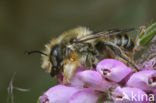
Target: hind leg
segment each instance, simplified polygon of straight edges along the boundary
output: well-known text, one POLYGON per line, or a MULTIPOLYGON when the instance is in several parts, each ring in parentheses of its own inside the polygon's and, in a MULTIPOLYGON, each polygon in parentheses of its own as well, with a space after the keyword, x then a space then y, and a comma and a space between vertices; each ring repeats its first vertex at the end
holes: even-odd
POLYGON ((121 48, 114 44, 110 42, 106 42, 103 44, 111 48, 114 52, 114 53, 120 57, 125 60, 129 63, 138 71, 139 69, 138 68, 131 58, 127 56, 121 48))

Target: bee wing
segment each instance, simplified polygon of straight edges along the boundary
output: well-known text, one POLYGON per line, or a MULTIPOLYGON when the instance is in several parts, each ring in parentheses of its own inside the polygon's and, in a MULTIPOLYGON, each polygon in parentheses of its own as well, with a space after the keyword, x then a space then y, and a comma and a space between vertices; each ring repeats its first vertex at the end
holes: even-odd
POLYGON ((98 38, 105 36, 117 35, 120 34, 132 31, 135 29, 129 29, 119 30, 115 29, 117 30, 113 29, 115 30, 109 30, 97 33, 91 34, 79 39, 75 39, 74 38, 73 43, 79 43, 90 40, 98 38))

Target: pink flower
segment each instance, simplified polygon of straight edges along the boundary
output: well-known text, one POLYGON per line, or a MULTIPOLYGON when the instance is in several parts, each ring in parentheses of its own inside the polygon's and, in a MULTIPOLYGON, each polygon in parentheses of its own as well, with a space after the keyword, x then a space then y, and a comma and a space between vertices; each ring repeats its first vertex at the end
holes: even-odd
POLYGON ((80 79, 83 83, 84 81, 84 84, 90 87, 96 87, 102 84, 103 80, 102 76, 96 71, 90 70, 87 70, 83 71, 79 73, 78 74, 79 81, 80 79))
POLYGON ((146 91, 151 91, 156 89, 156 70, 146 70, 138 72, 137 72, 133 74, 130 78, 127 83, 127 87, 128 86, 139 88, 146 91))
POLYGON ((100 93, 96 92, 92 89, 90 88, 80 89, 73 87, 69 87, 61 85, 56 85, 58 86, 55 86, 46 91, 41 97, 40 95, 39 101, 40 99, 40 103, 96 103, 96 101, 99 100, 97 99, 101 97, 100 93))
POLYGON ((83 88, 85 84, 82 80, 79 79, 79 74, 82 72, 76 72, 74 76, 70 81, 70 86, 74 87, 83 88))
POLYGON ((97 91, 96 93, 93 89, 89 88, 85 88, 87 89, 84 89, 75 93, 76 94, 72 95, 69 101, 69 103, 97 103, 97 101, 101 96, 97 91))
POLYGON ((69 87, 62 85, 58 85, 56 86, 55 86, 47 90, 43 95, 39 97, 40 103, 68 103, 69 100, 72 95, 80 90, 80 89, 75 88, 73 87, 69 87))
POLYGON ((126 66, 126 65, 119 61, 114 59, 105 59, 101 61, 97 64, 96 70, 104 77, 112 81, 116 82, 120 82, 122 80, 132 72, 132 69, 126 66))
POLYGON ((120 88, 122 87, 118 87, 113 91, 112 96, 114 100, 114 103, 150 103, 148 97, 148 96, 145 92, 140 89, 136 88, 126 87, 120 88))
POLYGON ((77 78, 83 82, 84 83, 84 87, 85 86, 96 89, 96 90, 105 91, 109 89, 111 87, 117 86, 117 83, 110 81, 105 80, 105 78, 103 78, 101 74, 99 72, 92 70, 87 70, 80 72, 77 74, 77 78))

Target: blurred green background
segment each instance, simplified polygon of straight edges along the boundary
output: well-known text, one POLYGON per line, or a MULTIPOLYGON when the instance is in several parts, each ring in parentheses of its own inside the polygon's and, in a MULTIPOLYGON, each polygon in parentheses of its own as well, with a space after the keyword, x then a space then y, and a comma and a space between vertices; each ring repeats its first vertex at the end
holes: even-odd
POLYGON ((86 26, 95 31, 101 31, 106 29, 117 28, 123 28, 138 27, 142 25, 148 25, 156 21, 156 12, 155 14, 156 6, 156 0, 70 0, 66 1, 56 0, 0 0, 0 61, 1 59, 0 68, 0 103, 6 103, 8 95, 7 90, 12 75, 16 72, 16 74, 14 82, 14 86, 24 88, 28 88, 31 90, 28 92, 22 92, 15 90, 14 92, 15 98, 15 103, 35 103, 38 97, 46 90, 57 83, 55 78, 52 78, 46 73, 41 69, 40 64, 41 64, 40 55, 36 55, 28 56, 24 55, 25 50, 40 50, 44 48, 44 44, 48 42, 51 38, 56 36, 68 29, 78 26, 86 26))

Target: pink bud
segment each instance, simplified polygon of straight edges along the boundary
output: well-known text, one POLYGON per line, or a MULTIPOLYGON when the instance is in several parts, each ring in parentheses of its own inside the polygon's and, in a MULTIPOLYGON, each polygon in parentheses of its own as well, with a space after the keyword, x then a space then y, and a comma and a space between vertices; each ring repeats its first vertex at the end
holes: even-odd
POLYGON ((102 96, 100 94, 96 92, 92 89, 91 88, 88 88, 81 90, 77 92, 73 95, 72 96, 69 101, 69 103, 97 103, 97 100, 102 96))
POLYGON ((70 81, 70 86, 74 87, 83 88, 85 84, 83 81, 78 78, 80 73, 82 72, 76 72, 76 73, 72 79, 70 81))
POLYGON ((114 103, 150 103, 149 100, 148 96, 145 92, 140 89, 136 88, 126 87, 120 88, 122 87, 118 87, 113 91, 112 96, 114 100, 114 103))
POLYGON ((146 91, 151 91, 156 89, 156 70, 146 70, 138 72, 137 72, 133 74, 130 78, 127 83, 127 87, 128 86, 139 88, 146 91))
POLYGON ((58 86, 55 86, 47 90, 43 95, 39 97, 40 103, 70 103, 68 102, 70 97, 75 93, 79 91, 80 89, 75 88, 73 87, 69 87, 61 85, 56 85, 58 86))
POLYGON ((105 80, 105 78, 103 78, 101 74, 99 72, 92 70, 85 70, 85 71, 78 73, 78 79, 82 81, 84 83, 84 87, 85 86, 96 89, 96 90, 105 91, 109 89, 111 87, 117 86, 117 83, 110 81, 105 80))
POLYGON ((116 82, 120 82, 122 80, 132 72, 131 68, 127 67, 126 65, 119 61, 114 59, 105 59, 101 61, 97 64, 96 70, 104 77, 112 81, 116 82))
POLYGON ((79 80, 83 81, 86 85, 92 87, 96 87, 100 85, 102 83, 103 79, 101 75, 101 74, 98 73, 98 72, 91 70, 86 70, 84 71, 79 73, 78 76, 79 80))

